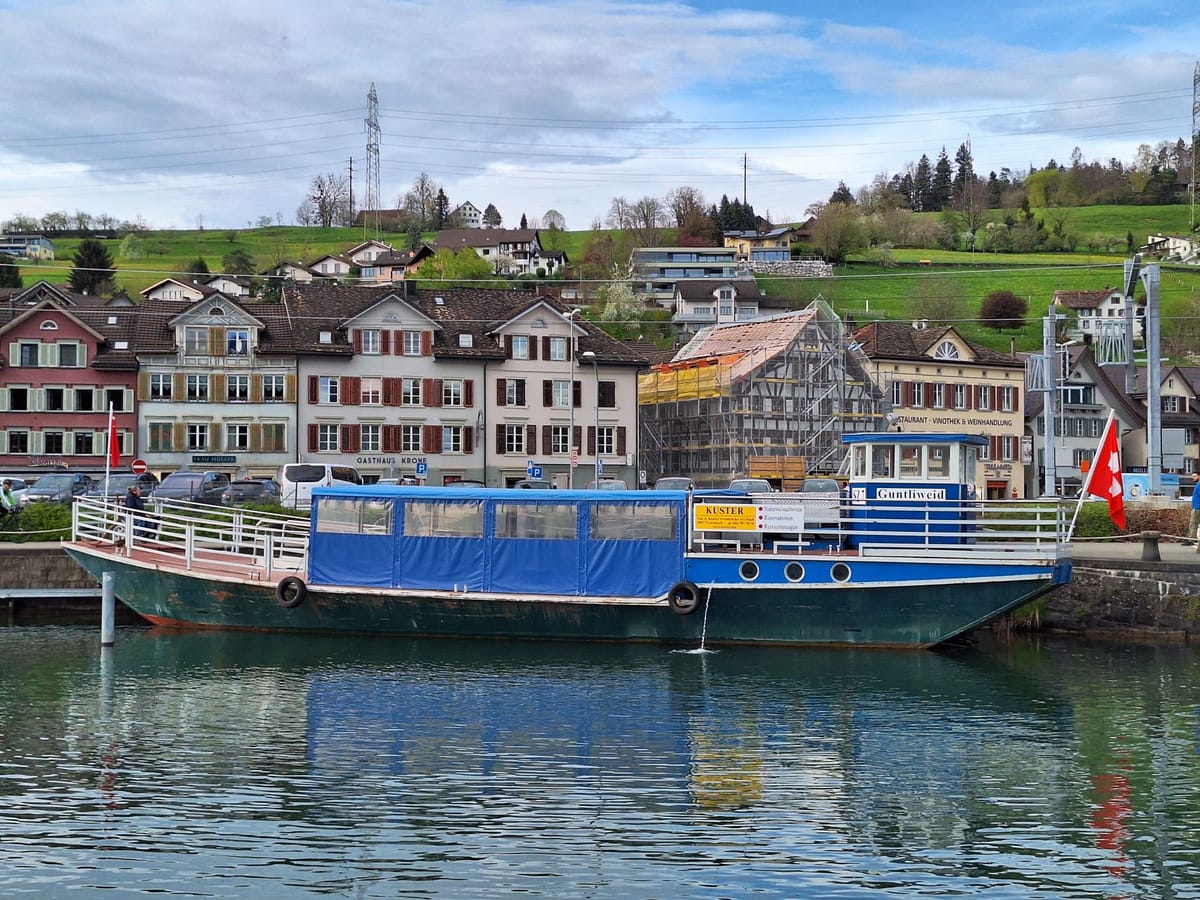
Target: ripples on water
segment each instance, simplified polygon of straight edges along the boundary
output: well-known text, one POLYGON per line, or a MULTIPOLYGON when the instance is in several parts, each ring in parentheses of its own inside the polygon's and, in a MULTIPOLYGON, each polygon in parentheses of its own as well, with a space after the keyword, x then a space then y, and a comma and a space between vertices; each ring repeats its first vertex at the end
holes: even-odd
POLYGON ((101 652, 95 628, 0 627, 0 895, 11 896, 161 893, 176 896, 423 896, 678 897, 930 895, 981 894, 990 897, 1200 897, 1200 767, 1197 763, 1196 656, 1186 648, 1124 648, 1073 643, 1021 643, 950 656, 922 653, 733 650, 703 655, 672 654, 664 648, 442 641, 383 641, 178 633, 122 628, 115 652, 101 652))

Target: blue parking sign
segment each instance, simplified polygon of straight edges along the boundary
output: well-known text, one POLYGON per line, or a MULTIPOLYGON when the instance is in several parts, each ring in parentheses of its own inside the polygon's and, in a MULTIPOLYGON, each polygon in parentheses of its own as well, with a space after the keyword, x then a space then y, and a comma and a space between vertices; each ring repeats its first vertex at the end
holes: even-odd
POLYGON ((415 471, 418 476, 423 476, 427 474, 427 462, 418 462, 415 466, 415 471))

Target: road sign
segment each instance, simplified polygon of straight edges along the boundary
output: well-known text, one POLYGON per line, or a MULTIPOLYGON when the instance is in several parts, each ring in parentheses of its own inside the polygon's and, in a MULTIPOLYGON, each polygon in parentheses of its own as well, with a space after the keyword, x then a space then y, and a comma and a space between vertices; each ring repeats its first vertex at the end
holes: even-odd
POLYGON ((529 477, 532 479, 539 480, 543 478, 543 468, 540 466, 535 466, 531 465, 529 468, 529 477))
POLYGON ((596 470, 597 474, 602 474, 604 470, 604 466, 602 460, 597 459, 596 464, 596 470))
POLYGON ((579 460, 579 456, 578 451, 573 451, 571 458, 571 467, 573 468, 578 467, 579 460))
POLYGON ((135 474, 142 474, 146 472, 148 467, 146 462, 139 458, 133 460, 130 465, 131 471, 135 474))
POLYGON ((415 471, 418 476, 425 476, 427 473, 427 462, 419 462, 415 464, 415 471))
POLYGON ((533 460, 529 459, 527 462, 526 472, 527 470, 527 476, 531 478, 535 477, 533 473, 535 468, 533 460))

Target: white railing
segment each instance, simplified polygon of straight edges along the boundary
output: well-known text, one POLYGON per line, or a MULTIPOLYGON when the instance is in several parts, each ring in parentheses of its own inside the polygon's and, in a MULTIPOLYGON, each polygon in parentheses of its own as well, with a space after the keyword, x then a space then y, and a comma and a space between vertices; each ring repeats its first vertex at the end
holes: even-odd
POLYGON ((267 581, 280 572, 293 573, 306 571, 309 540, 309 520, 234 507, 226 507, 182 501, 148 502, 146 511, 132 510, 112 501, 80 499, 73 506, 73 540, 93 544, 111 544, 116 552, 129 556, 135 549, 170 560, 172 564, 191 570, 199 563, 225 562, 252 570, 267 581))

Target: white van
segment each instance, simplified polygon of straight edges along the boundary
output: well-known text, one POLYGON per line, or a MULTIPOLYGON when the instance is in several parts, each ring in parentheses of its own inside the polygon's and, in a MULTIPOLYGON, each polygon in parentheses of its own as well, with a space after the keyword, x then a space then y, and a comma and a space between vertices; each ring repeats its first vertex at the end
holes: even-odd
POLYGON ((363 484, 362 479, 357 469, 353 466, 318 463, 292 463, 281 466, 278 477, 282 505, 291 508, 306 509, 310 507, 312 491, 315 487, 336 485, 363 484))

